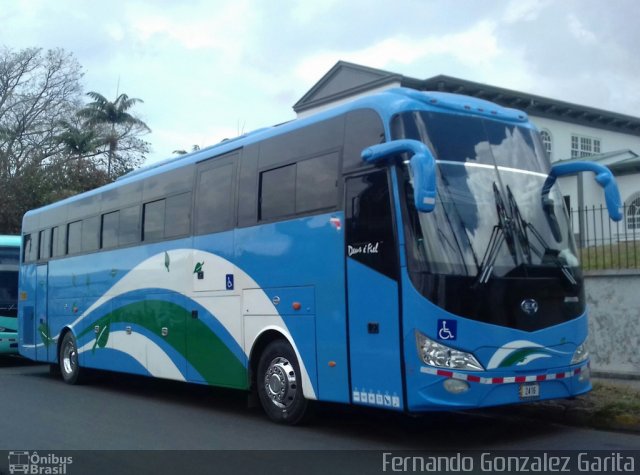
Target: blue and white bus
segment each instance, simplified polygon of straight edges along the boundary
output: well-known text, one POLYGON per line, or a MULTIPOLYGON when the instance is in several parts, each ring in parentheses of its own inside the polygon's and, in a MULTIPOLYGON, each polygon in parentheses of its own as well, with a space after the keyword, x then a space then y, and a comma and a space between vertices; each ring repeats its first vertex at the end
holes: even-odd
POLYGON ((18 280, 20 257, 20 246, 21 240, 19 236, 0 235, 0 355, 7 354, 18 354, 18 348, 17 317, 18 301, 18 280))
POLYGON ((592 171, 604 189, 612 217, 620 219, 616 184, 607 168, 584 162, 551 167, 536 131, 524 113, 470 97, 400 88, 363 98, 311 117, 265 129, 131 173, 109 185, 27 213, 24 218, 19 311, 20 353, 29 358, 59 366, 66 383, 77 383, 88 367, 254 391, 272 420, 293 424, 303 420, 312 400, 327 401, 411 412, 483 407, 532 400, 568 397, 590 391, 584 281, 562 197, 554 180, 563 174, 592 171))

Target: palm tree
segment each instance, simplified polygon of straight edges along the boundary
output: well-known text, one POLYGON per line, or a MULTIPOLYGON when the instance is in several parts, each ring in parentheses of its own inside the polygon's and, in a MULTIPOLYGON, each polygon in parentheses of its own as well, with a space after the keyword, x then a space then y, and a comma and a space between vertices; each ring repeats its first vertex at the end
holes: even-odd
POLYGON ((66 120, 62 120, 58 123, 62 130, 54 139, 62 145, 71 158, 78 159, 96 155, 99 147, 103 145, 103 141, 98 134, 94 127, 83 127, 75 123, 72 123, 66 120))
POLYGON ((141 120, 128 112, 136 103, 142 103, 143 101, 137 98, 131 98, 126 94, 121 94, 112 102, 108 100, 102 95, 96 92, 90 92, 86 94, 94 100, 77 113, 86 120, 86 125, 93 126, 106 127, 105 139, 105 143, 108 147, 108 160, 107 175, 111 177, 111 168, 113 160, 116 158, 119 142, 125 137, 131 133, 150 132, 150 128, 141 120))

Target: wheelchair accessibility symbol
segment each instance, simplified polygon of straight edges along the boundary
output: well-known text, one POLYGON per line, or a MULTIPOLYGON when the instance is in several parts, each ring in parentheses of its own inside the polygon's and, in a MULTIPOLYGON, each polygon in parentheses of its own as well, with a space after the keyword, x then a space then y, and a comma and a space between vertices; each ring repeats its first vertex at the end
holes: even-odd
POLYGON ((457 336, 457 320, 442 320, 438 320, 438 340, 456 340, 457 336))

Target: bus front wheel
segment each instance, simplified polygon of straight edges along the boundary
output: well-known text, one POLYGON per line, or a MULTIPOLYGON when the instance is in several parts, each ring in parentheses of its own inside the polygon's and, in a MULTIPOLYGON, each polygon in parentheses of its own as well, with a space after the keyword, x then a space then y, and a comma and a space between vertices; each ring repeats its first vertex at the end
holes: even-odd
POLYGON ((287 341, 281 340, 275 340, 266 347, 259 360, 256 385, 260 401, 268 417, 275 422, 292 425, 298 424, 304 421, 309 414, 309 401, 303 396, 299 364, 294 351, 287 341))
POLYGON ((62 341, 59 354, 59 362, 60 372, 64 381, 69 384, 77 384, 80 382, 81 370, 79 363, 77 346, 75 338, 71 332, 67 332, 62 341))

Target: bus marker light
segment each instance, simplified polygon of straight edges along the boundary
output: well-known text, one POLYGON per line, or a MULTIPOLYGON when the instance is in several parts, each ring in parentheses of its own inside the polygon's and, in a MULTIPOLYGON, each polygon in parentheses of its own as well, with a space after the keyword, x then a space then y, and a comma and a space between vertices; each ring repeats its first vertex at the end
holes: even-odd
POLYGON ((297 311, 301 309, 301 304, 298 302, 293 302, 292 307, 293 309, 297 311))
POLYGON ((334 367, 336 366, 336 362, 334 361, 329 361, 328 364, 328 366, 333 368, 334 367))

